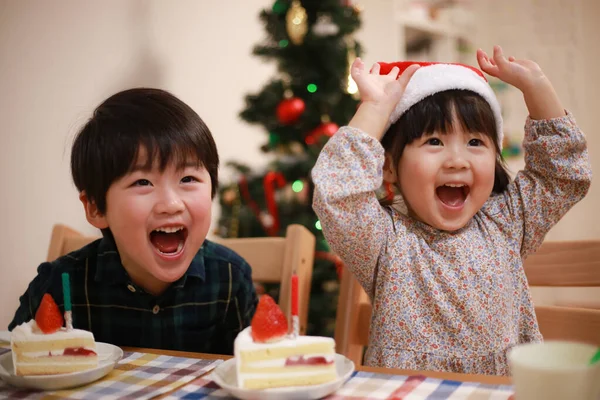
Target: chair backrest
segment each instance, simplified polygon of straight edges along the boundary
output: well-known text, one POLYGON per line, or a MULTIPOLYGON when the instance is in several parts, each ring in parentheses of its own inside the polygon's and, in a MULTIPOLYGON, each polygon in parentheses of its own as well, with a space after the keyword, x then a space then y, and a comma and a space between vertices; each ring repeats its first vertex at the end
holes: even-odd
MULTIPOLYGON (((595 289, 600 289, 600 239, 592 241, 582 241, 544 242, 538 251, 527 258, 524 262, 525 273, 531 287, 561 287, 595 289)), ((372 308, 368 297, 358 282, 348 270, 343 271, 336 318, 335 337, 337 352, 346 356, 357 365, 362 365, 363 352, 368 343, 368 339, 372 308)), ((537 304, 535 308, 540 330, 546 340, 568 340, 591 343, 600 346, 600 297, 595 303, 588 301, 583 308, 581 304, 567 304, 563 306, 537 304), (593 304, 598 304, 598 308, 592 308, 593 304)))
POLYGON ((339 293, 334 336, 336 344, 336 352, 344 355, 348 358, 353 361, 355 365, 362 365, 364 348, 368 343, 371 318, 371 304, 368 296, 350 271, 343 268, 339 293))
POLYGON ((232 238, 228 239, 215 239, 215 241, 235 251, 240 255, 252 266, 253 281, 267 283, 280 283, 279 298, 279 305, 285 315, 291 315, 291 279, 293 271, 297 274, 299 283, 298 292, 298 308, 300 328, 300 333, 305 335, 307 322, 314 260, 316 237, 305 227, 298 224, 290 224, 287 228, 285 237, 232 238))
POLYGON ((535 309, 540 330, 545 340, 562 339, 589 343, 600 346, 600 240, 586 240, 584 241, 550 241, 543 244, 538 251, 527 258, 524 263, 525 272, 529 283, 533 290, 553 288, 551 290, 567 290, 570 295, 561 301, 555 301, 545 304, 540 297, 538 302, 535 297, 536 305, 535 309), (585 294, 577 297, 577 292, 585 294))
POLYGON ((99 238, 98 236, 87 236, 63 224, 55 224, 52 231, 50 243, 47 256, 47 261, 51 262, 62 256, 79 249, 99 238))
MULTIPOLYGON (((252 268, 254 282, 273 283, 280 283, 279 304, 285 315, 290 315, 291 307, 291 276, 294 271, 298 276, 299 286, 298 290, 300 331, 303 335, 306 332, 315 249, 316 238, 308 229, 301 225, 294 224, 287 226, 286 237, 270 237, 226 239, 218 238, 213 240, 235 251, 247 261, 252 268)), ((58 223, 53 228, 47 259, 52 261, 59 257, 78 249, 99 238, 91 236, 86 236, 67 226, 58 223)))

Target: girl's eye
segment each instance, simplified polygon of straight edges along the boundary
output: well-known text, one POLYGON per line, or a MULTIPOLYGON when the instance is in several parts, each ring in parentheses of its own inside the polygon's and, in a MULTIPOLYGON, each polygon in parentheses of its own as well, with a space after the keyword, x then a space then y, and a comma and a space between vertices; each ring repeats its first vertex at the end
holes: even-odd
POLYGON ((145 179, 140 179, 134 182, 134 186, 150 186, 151 184, 151 182, 149 180, 145 179))
POLYGON ((185 176, 185 177, 181 179, 182 184, 183 183, 187 183, 196 182, 199 180, 192 176, 185 176))
POLYGON ((481 146, 483 145, 483 141, 479 139, 471 139, 468 144, 470 145, 468 146, 481 146))
POLYGON ((426 141, 426 144, 434 146, 438 146, 442 145, 442 143, 440 139, 436 138, 431 138, 426 141))

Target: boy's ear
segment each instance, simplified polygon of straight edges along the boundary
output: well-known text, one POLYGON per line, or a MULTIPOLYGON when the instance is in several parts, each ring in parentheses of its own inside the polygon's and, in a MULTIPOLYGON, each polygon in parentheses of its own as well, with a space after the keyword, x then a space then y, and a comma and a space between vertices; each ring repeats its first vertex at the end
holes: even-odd
POLYGON ((393 158, 390 154, 386 153, 385 155, 385 159, 383 167, 383 179, 384 181, 392 184, 397 182, 398 176, 397 178, 397 173, 396 168, 394 164, 393 158))
POLYGON ((79 198, 83 205, 86 214, 86 218, 89 223, 95 227, 102 230, 109 227, 105 217, 98 209, 96 205, 93 201, 90 201, 84 191, 81 191, 79 197, 79 198))

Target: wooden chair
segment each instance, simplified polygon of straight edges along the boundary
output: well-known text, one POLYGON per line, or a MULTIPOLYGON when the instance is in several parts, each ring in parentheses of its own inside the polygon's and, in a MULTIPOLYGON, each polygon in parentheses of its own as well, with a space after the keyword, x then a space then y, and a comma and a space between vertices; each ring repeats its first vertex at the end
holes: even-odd
POLYGON ((589 343, 600 346, 600 297, 597 297, 600 290, 600 240, 545 242, 536 253, 529 256, 525 261, 524 265, 528 281, 532 289, 545 288, 552 288, 553 290, 568 289, 572 295, 573 300, 562 300, 553 304, 544 304, 539 301, 535 308, 540 330, 545 340, 569 340, 589 343), (581 289, 590 297, 583 301, 572 294, 581 289))
MULTIPOLYGON (((297 272, 299 283, 299 311, 300 331, 303 335, 306 331, 314 258, 316 237, 303 225, 294 224, 287 226, 286 237, 270 237, 226 239, 218 238, 214 241, 234 250, 247 261, 252 268, 254 282, 269 283, 280 283, 280 291, 279 304, 285 315, 290 315, 291 307, 291 280, 292 272, 297 272)), ((48 261, 52 261, 61 256, 78 249, 98 238, 84 235, 68 226, 57 224, 53 228, 48 254, 48 261)))
POLYGON ((227 239, 215 239, 216 242, 234 250, 246 260, 252 268, 253 280, 257 282, 268 283, 280 283, 279 305, 285 315, 291 315, 291 278, 293 271, 297 274, 299 283, 298 294, 298 308, 300 328, 300 333, 305 335, 306 329, 314 260, 316 237, 305 227, 298 224, 292 224, 287 226, 286 237, 233 238, 227 239))
MULTIPOLYGON (((524 265, 529 284, 534 288, 540 287, 553 288, 592 288, 600 291, 600 239, 591 241, 579 241, 545 242, 536 253, 531 255, 525 260, 524 265)), ((352 274, 344 269, 341 282, 335 331, 336 351, 352 360, 357 366, 362 364, 364 348, 368 343, 371 314, 371 305, 367 295, 352 274)), ((535 308, 541 333, 546 340, 569 340, 590 343, 600 346, 600 298, 588 300, 585 304, 577 303, 569 303, 549 305, 537 304, 535 308)))
POLYGON ((350 271, 346 269, 343 269, 339 293, 334 336, 336 344, 336 352, 344 355, 348 358, 353 361, 355 365, 362 365, 364 349, 368 344, 372 307, 368 296, 350 271))
POLYGON ((79 249, 95 240, 99 238, 98 236, 87 236, 63 224, 55 224, 52 231, 50 243, 48 251, 47 260, 49 262, 53 261, 62 256, 79 249))

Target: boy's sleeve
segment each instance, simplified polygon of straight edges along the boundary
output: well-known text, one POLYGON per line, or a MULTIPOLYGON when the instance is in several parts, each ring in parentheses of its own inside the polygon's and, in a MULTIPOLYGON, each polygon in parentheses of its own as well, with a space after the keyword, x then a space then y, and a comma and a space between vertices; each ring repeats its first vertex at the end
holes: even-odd
POLYGON ((507 227, 521 244, 520 251, 523 258, 538 249, 549 230, 578 202, 585 196, 591 184, 592 172, 585 137, 570 113, 563 117, 546 120, 533 120, 528 118, 525 127, 525 137, 523 143, 525 158, 525 169, 519 172, 504 194, 496 197, 494 208, 497 214, 494 218, 507 227))
POLYGON ((367 293, 372 297, 377 263, 379 258, 385 249, 388 235, 395 230, 390 213, 380 205, 375 192, 383 183, 382 171, 385 158, 383 148, 378 141, 359 130, 343 126, 325 145, 312 172, 313 181, 315 185, 313 207, 320 220, 323 231, 328 243, 336 254, 340 256, 346 265, 356 277, 367 293))
POLYGON ((236 270, 235 274, 232 278, 234 287, 236 287, 235 294, 232 298, 224 318, 223 328, 216 339, 213 351, 217 354, 222 354, 233 355, 233 344, 236 337, 242 330, 249 326, 257 305, 257 298, 251 275, 251 268, 247 263, 243 262, 236 270))
POLYGON ((43 263, 38 268, 38 274, 30 283, 26 291, 19 299, 20 303, 18 308, 15 313, 13 319, 8 326, 8 330, 11 331, 18 325, 28 321, 34 318, 36 310, 41 302, 41 299, 45 293, 49 292, 52 285, 52 272, 53 268, 51 263, 43 263))

